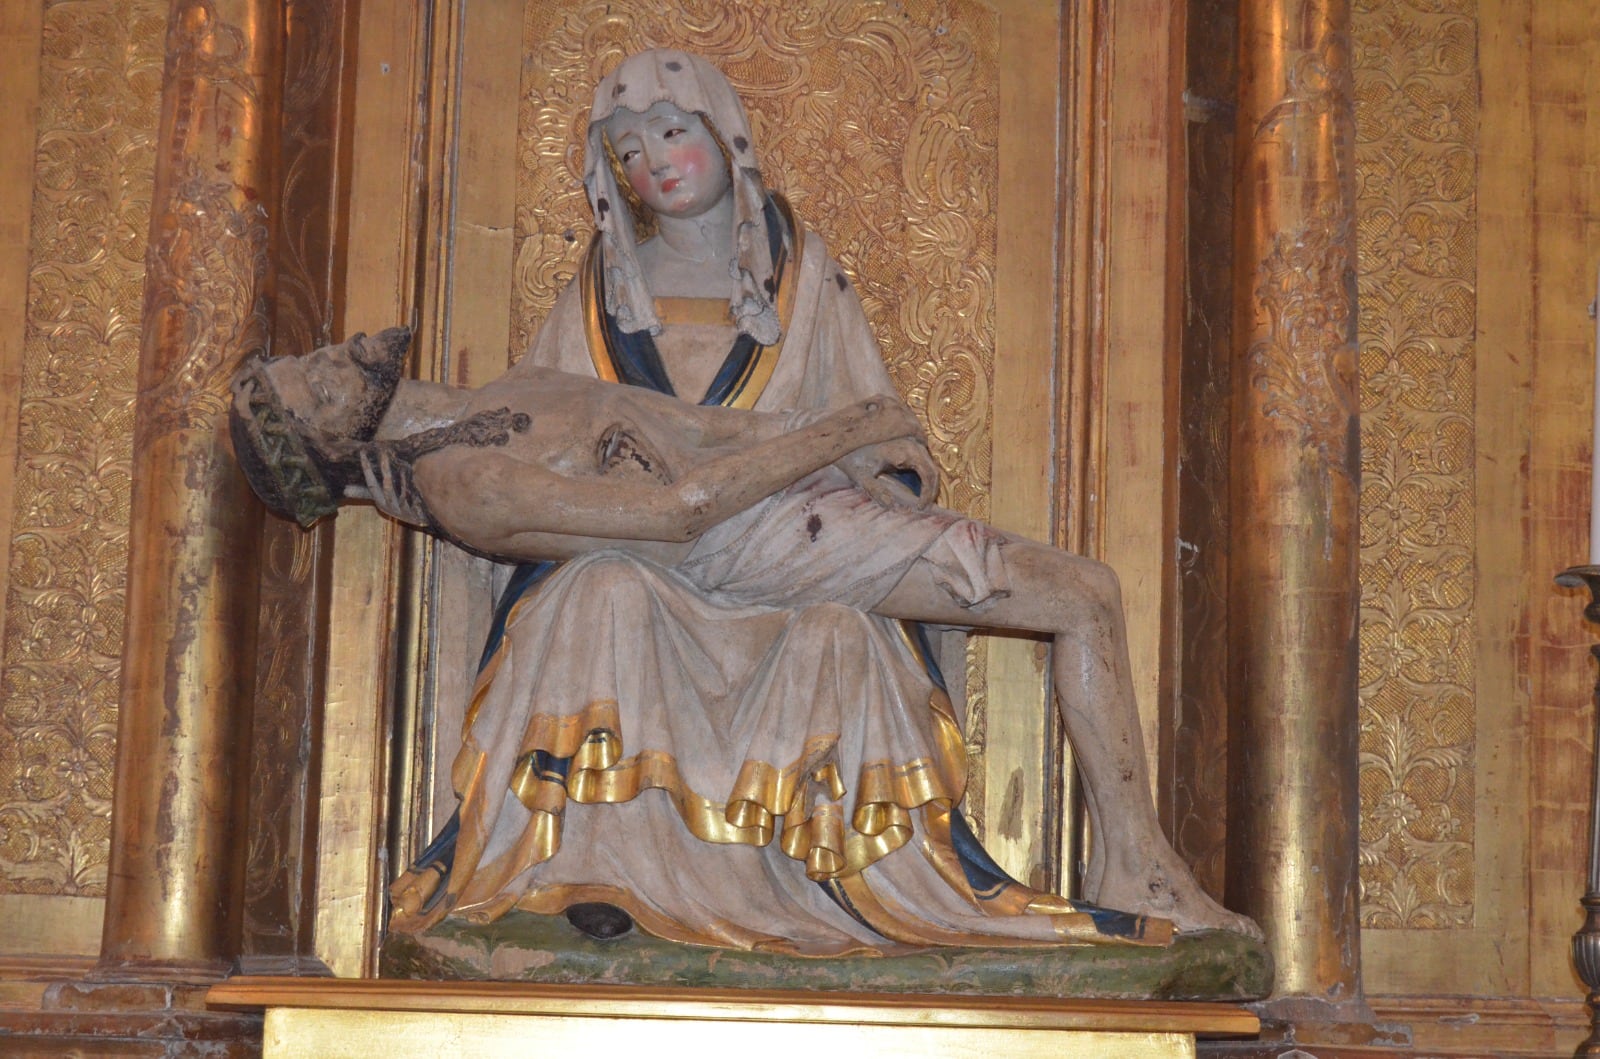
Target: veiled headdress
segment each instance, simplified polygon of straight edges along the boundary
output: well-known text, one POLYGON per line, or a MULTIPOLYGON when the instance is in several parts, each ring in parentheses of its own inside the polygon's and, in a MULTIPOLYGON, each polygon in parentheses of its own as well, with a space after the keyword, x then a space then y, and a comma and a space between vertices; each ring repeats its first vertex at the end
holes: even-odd
POLYGON ((621 330, 660 333, 660 323, 638 262, 633 221, 608 159, 603 123, 620 107, 641 114, 660 101, 669 101, 682 110, 700 115, 712 125, 730 157, 737 275, 731 278, 730 315, 736 327, 762 345, 774 345, 782 334, 777 312, 773 256, 769 246, 764 209, 766 199, 744 106, 722 73, 702 57, 674 49, 652 49, 629 57, 599 83, 590 116, 584 182, 600 235, 605 261, 606 311, 614 316, 621 330))

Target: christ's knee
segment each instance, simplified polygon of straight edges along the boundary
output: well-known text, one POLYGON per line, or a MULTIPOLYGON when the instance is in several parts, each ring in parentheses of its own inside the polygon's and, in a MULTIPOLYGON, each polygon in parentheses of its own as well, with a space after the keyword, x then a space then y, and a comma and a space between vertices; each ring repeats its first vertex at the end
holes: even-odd
POLYGON ((1079 577, 1083 588, 1084 604, 1089 611, 1089 617, 1097 622, 1119 622, 1122 614, 1122 603, 1119 578, 1111 567, 1095 560, 1080 559, 1079 577))
POLYGON ((1122 611, 1120 584, 1116 573, 1104 563, 1052 549, 1031 553, 1028 562, 1036 584, 1054 604, 1054 628, 1045 631, 1058 633, 1080 631, 1086 628, 1120 628, 1122 611))
POLYGON ((1080 633, 1092 630, 1107 632, 1122 628, 1122 585, 1117 580, 1117 572, 1104 563, 1075 555, 1070 560, 1070 577, 1064 580, 1062 596, 1062 630, 1080 633))
POLYGON ((1103 563, 1079 559, 1074 562, 1071 597, 1066 609, 1072 613, 1055 631, 1057 679, 1062 682, 1060 689, 1071 703, 1064 700, 1063 704, 1091 710, 1108 696, 1132 689, 1124 686, 1127 679, 1127 647, 1119 581, 1114 571, 1103 563), (1070 695, 1067 689, 1078 686, 1087 680, 1093 687, 1083 686, 1081 695, 1070 695))

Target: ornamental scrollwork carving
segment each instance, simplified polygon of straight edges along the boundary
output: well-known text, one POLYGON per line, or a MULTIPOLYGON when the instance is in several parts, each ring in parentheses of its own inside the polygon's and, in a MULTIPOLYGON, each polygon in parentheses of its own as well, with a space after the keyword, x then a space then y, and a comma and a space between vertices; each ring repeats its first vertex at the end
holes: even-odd
POLYGON ((165 145, 170 184, 159 202, 146 268, 151 296, 144 312, 149 348, 160 351, 143 370, 156 373, 144 383, 139 401, 142 436, 148 440, 186 429, 211 428, 226 411, 229 398, 228 381, 240 357, 267 346, 271 317, 264 289, 270 241, 265 199, 270 190, 232 179, 230 158, 211 158, 207 143, 227 146, 267 119, 246 59, 251 49, 244 31, 220 18, 211 0, 189 0, 172 15, 167 42, 167 76, 174 85, 171 142, 165 145))
POLYGON ((1347 444, 1357 415, 1354 345, 1355 309, 1355 275, 1350 253, 1351 223, 1342 210, 1325 206, 1297 230, 1276 236, 1273 250, 1258 267, 1257 303, 1267 319, 1266 336, 1251 345, 1249 352, 1250 383, 1258 393, 1263 415, 1294 431, 1301 446, 1319 453, 1319 467, 1334 474, 1348 474, 1341 447, 1347 444))
POLYGON ((1272 135, 1280 124, 1293 120, 1321 119, 1336 122, 1340 136, 1349 134, 1348 122, 1351 74, 1351 59, 1345 39, 1341 34, 1328 34, 1317 41, 1314 47, 1294 54, 1286 74, 1285 93, 1278 102, 1265 113, 1254 131, 1257 140, 1272 135))
POLYGON ((253 350, 266 348, 270 314, 261 284, 268 264, 269 233, 265 206, 253 201, 238 203, 239 189, 232 183, 209 178, 191 159, 184 159, 181 176, 149 256, 148 269, 153 295, 147 308, 148 325, 173 338, 179 351, 160 379, 141 393, 141 422, 148 438, 217 422, 226 413, 229 400, 228 381, 239 359, 253 350))

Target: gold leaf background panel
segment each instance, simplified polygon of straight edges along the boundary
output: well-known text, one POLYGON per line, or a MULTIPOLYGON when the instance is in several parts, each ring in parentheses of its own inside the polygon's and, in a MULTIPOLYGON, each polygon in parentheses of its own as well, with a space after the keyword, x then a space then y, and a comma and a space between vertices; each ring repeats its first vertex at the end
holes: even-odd
POLYGON ((99 896, 104 894, 126 573, 133 415, 144 271, 168 4, 160 0, 58 0, 44 4, 40 97, 15 487, 11 561, 0 684, 0 893, 99 896))
POLYGON ((596 0, 565 6, 537 1, 526 6, 510 355, 520 356, 574 271, 593 229, 581 187, 583 134, 595 82, 626 55, 653 45, 700 51, 725 71, 749 109, 764 178, 788 197, 804 223, 819 232, 853 279, 897 387, 922 417, 946 479, 940 501, 981 518, 988 515, 990 472, 989 398, 994 346, 995 196, 998 185, 998 19, 994 12, 974 2, 745 4, 720 0, 690 0, 674 5, 596 0))
POLYGON ((1474 898, 1475 666, 1475 526, 1474 439, 1476 284, 1477 14, 1474 0, 1357 0, 1354 12, 1360 283, 1362 435, 1361 546, 1361 860, 1363 925, 1370 928, 1449 928, 1471 924, 1474 898))

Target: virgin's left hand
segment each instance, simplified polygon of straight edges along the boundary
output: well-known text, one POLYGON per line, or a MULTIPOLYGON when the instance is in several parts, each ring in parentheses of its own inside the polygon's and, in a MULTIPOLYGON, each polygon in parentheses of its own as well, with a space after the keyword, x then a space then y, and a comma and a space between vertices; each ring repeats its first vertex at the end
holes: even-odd
POLYGON ((858 487, 886 506, 903 506, 921 510, 931 504, 938 490, 939 474, 938 468, 926 446, 916 439, 901 438, 860 449, 839 460, 838 464, 858 487), (910 472, 920 480, 920 491, 914 492, 890 475, 898 471, 910 472))

